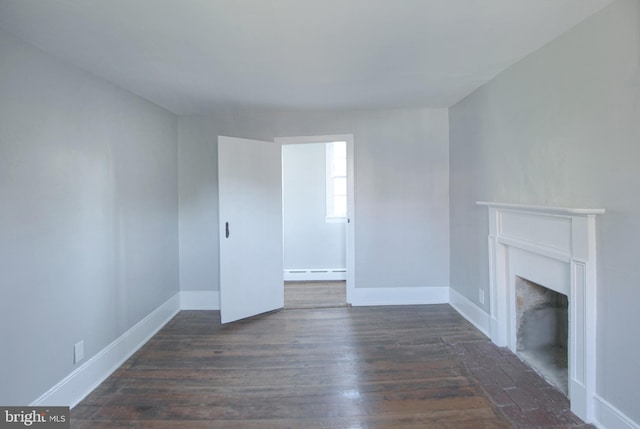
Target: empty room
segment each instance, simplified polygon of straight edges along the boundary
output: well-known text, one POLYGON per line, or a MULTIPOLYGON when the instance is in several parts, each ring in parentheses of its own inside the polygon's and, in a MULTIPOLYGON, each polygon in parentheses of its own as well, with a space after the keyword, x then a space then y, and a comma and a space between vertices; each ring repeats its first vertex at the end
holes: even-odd
POLYGON ((637 389, 640 384, 640 283, 637 263, 640 223, 640 1, 636 0, 90 0, 0 0, 0 427, 147 428, 548 428, 640 429, 637 389))

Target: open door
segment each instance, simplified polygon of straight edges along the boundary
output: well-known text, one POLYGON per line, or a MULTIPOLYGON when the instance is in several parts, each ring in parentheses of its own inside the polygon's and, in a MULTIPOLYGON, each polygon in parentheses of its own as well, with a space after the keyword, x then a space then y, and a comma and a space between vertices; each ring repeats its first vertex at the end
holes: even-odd
POLYGON ((284 304, 282 229, 282 195, 281 144, 219 136, 218 143, 219 215, 220 229, 220 296, 221 322, 226 323, 281 308, 284 304))

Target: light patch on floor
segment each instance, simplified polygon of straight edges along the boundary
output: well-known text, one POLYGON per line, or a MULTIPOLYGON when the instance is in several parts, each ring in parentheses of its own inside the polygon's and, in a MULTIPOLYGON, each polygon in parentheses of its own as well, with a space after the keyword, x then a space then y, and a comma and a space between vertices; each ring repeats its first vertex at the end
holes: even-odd
POLYGON ((286 309, 298 308, 342 307, 346 305, 346 281, 331 281, 329 282, 285 282, 284 292, 286 309))

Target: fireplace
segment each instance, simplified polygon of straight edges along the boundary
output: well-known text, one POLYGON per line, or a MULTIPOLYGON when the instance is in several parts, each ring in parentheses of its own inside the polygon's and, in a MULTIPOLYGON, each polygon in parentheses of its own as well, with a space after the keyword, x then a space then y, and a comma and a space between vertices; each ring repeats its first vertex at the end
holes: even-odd
POLYGON ((516 277, 516 351, 519 356, 539 373, 551 384, 568 396, 568 297, 524 278, 516 277))
POLYGON ((605 209, 574 209, 479 202, 489 208, 489 250, 491 339, 497 345, 509 348, 567 394, 573 412, 588 423, 594 420, 594 409, 596 362, 595 344, 597 307, 596 292, 597 286, 596 263, 596 216, 603 213, 605 209), (529 312, 524 331, 519 332, 519 312, 527 311, 519 303, 518 291, 532 284, 547 290, 531 288, 526 292, 532 295, 547 295, 548 302, 529 312), (558 357, 564 342, 554 340, 563 336, 566 330, 566 390, 560 363, 556 368, 538 368, 539 361, 548 362, 558 357), (553 349, 556 354, 538 358, 539 351, 553 349), (555 323, 552 329, 550 320, 562 318, 565 311, 567 316, 566 322, 555 323), (541 326, 527 326, 532 319, 540 319, 541 326), (529 346, 529 350, 521 350, 529 346))

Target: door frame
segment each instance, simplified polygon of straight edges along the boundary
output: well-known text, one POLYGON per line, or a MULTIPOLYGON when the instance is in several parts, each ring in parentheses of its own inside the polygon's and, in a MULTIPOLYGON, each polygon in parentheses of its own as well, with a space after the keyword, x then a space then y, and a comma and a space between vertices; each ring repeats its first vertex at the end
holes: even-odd
POLYGON ((331 135, 298 136, 284 137, 276 137, 273 141, 283 146, 291 144, 328 143, 336 141, 346 141, 347 147, 347 200, 346 247, 346 300, 347 304, 351 304, 354 296, 355 282, 355 217, 354 192, 355 188, 354 183, 354 139, 353 134, 335 134, 331 135))

